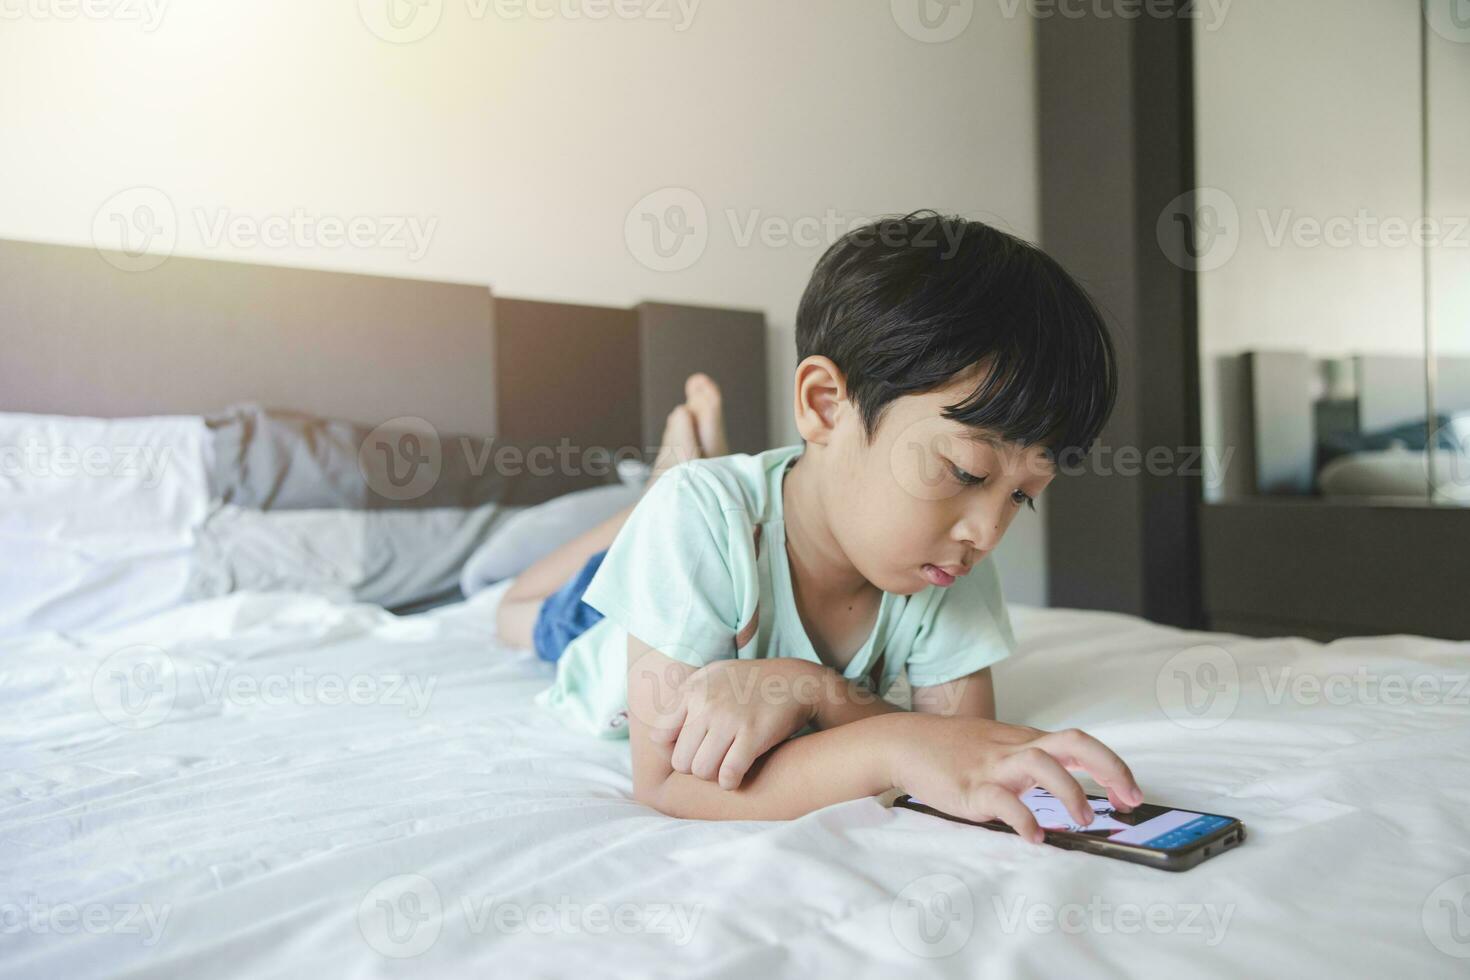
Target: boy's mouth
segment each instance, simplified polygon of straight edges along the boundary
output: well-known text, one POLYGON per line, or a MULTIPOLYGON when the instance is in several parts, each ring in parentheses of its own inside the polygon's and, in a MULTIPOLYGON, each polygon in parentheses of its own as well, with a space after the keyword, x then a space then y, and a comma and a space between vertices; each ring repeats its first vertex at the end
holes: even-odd
POLYGON ((920 571, 931 584, 942 587, 947 587, 954 584, 958 579, 969 572, 969 568, 962 568, 958 566, 938 566, 931 564, 925 564, 920 571))

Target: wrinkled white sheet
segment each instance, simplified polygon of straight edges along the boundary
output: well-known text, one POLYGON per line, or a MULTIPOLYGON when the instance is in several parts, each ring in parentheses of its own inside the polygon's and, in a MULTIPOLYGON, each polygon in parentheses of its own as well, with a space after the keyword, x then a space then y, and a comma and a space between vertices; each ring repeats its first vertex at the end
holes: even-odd
POLYGON ((1251 833, 1244 847, 1180 875, 1041 846, 863 799, 788 822, 707 823, 671 820, 631 801, 626 746, 567 733, 530 704, 551 668, 493 643, 494 589, 459 605, 400 620, 371 607, 282 594, 241 594, 186 606, 109 635, 81 641, 41 635, 0 646, 0 977, 836 976, 930 974, 953 976, 1464 976, 1470 950, 1470 782, 1470 645, 1401 637, 1319 644, 1204 637, 1109 614, 1014 609, 1022 653, 996 670, 1003 718, 1047 727, 1084 726, 1128 758, 1151 800, 1242 817, 1251 833), (1401 704, 1381 680, 1392 675, 1418 685, 1401 704), (1303 676, 1329 679, 1315 699, 1303 676))

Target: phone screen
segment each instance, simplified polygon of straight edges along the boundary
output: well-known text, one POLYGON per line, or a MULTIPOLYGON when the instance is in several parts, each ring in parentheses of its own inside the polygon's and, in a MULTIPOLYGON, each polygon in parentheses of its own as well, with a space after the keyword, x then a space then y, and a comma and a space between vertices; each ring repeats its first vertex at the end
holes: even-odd
POLYGON ((1095 815, 1093 823, 1085 828, 1075 823, 1063 804, 1044 789, 1035 788, 1020 796, 1044 830, 1103 839, 1110 842, 1160 850, 1170 850, 1185 846, 1234 822, 1232 818, 1143 804, 1128 812, 1117 811, 1106 797, 1088 797, 1095 815))

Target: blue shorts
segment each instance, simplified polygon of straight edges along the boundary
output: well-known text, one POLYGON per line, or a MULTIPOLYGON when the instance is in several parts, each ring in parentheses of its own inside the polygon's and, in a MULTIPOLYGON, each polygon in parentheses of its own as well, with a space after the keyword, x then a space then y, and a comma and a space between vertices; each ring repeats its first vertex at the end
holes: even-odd
POLYGON ((561 588, 542 601, 533 629, 533 645, 538 657, 553 663, 560 657, 569 643, 604 618, 600 612, 582 601, 582 597, 607 553, 605 550, 591 556, 581 570, 561 588))

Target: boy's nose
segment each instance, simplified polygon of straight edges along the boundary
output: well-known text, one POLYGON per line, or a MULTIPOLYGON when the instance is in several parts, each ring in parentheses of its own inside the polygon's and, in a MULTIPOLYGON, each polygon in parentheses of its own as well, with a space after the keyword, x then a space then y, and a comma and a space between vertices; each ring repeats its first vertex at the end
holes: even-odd
POLYGON ((979 554, 972 561, 979 561, 981 557, 995 548, 1004 532, 1008 516, 1004 508, 1010 505, 1008 499, 995 500, 981 499, 965 512, 955 530, 955 538, 979 554))
POLYGON ((994 547, 999 537, 1000 529, 982 518, 965 520, 955 530, 954 538, 969 550, 971 557, 967 558, 968 564, 973 564, 994 547))

